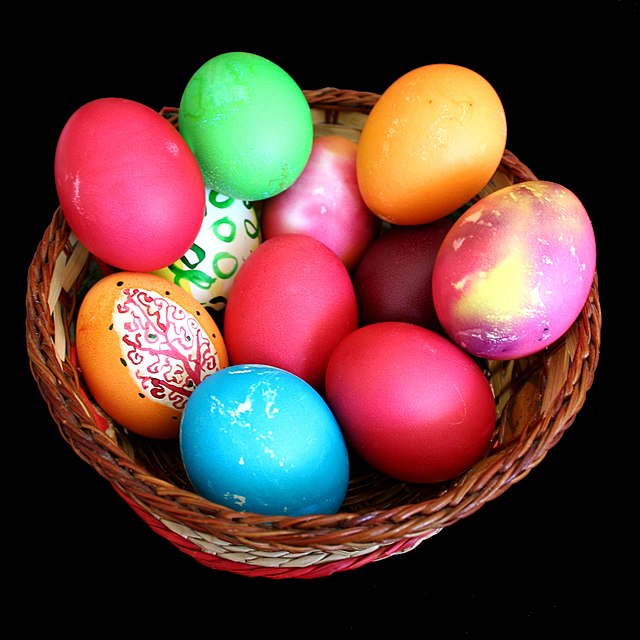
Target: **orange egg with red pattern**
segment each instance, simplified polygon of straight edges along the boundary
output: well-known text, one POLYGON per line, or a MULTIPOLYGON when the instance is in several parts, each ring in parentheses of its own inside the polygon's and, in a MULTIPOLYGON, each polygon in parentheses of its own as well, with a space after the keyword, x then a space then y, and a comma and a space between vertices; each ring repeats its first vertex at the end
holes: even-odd
POLYGON ((155 274, 123 271, 107 275, 93 284, 82 301, 76 322, 76 350, 81 375, 93 399, 116 423, 137 434, 153 438, 169 439, 178 437, 181 417, 188 398, 199 383, 209 375, 228 366, 228 357, 223 337, 214 319, 200 303, 181 287, 155 274))

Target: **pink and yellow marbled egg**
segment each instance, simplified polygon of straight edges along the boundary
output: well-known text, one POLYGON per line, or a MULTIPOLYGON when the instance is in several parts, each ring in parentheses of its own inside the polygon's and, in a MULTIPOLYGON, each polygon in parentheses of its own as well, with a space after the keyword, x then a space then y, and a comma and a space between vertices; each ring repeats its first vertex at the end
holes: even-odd
POLYGON ((432 286, 436 313, 447 335, 463 349, 475 356, 491 359, 513 359, 537 353, 559 339, 577 319, 588 297, 596 270, 596 246, 593 228, 586 209, 576 195, 564 186, 549 181, 534 180, 508 186, 485 197, 466 210, 449 231, 439 250, 434 267, 432 286))

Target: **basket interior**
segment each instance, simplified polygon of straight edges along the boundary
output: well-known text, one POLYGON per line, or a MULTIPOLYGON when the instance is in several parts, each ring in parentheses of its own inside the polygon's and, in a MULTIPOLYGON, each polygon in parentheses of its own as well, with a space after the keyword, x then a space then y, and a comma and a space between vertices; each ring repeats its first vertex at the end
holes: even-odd
MULTIPOLYGON (((224 539, 242 538, 243 544, 280 545, 287 531, 286 548, 310 546, 315 536, 326 544, 342 545, 344 540, 387 543, 449 526, 507 490, 535 467, 571 424, 583 404, 598 362, 601 317, 596 274, 588 301, 580 317, 562 339, 536 355, 516 361, 479 361, 494 391, 498 416, 492 446, 485 457, 457 479, 439 484, 414 484, 401 482, 380 473, 355 456, 351 456, 351 478, 342 510, 333 516, 269 517, 232 511, 194 494, 180 459, 178 441, 153 440, 128 432, 109 418, 89 399, 76 364, 73 342, 74 317, 94 266, 92 256, 77 243, 58 208, 35 254, 28 275, 27 314, 27 343, 32 373, 60 431, 75 452, 133 502, 148 513, 224 539)), ((311 107, 316 135, 338 134, 357 141, 368 112, 377 100, 376 94, 328 89, 304 92, 311 107)), ((507 150, 497 173, 476 199, 509 183, 536 178, 532 171, 507 150)), ((179 117, 177 109, 164 109, 161 113, 177 126, 179 117)))

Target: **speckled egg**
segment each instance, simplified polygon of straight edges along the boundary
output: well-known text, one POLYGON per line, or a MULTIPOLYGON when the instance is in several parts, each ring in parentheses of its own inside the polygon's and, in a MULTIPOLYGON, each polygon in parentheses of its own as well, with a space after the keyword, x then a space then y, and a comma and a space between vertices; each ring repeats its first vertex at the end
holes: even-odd
POLYGON ((437 254, 432 280, 432 290, 436 312, 445 331, 454 342, 473 355, 491 359, 514 359, 538 352, 558 340, 577 319, 589 295, 596 268, 596 245, 593 228, 586 209, 574 193, 562 185, 550 181, 533 180, 505 187, 483 198, 464 212, 447 234, 437 254))

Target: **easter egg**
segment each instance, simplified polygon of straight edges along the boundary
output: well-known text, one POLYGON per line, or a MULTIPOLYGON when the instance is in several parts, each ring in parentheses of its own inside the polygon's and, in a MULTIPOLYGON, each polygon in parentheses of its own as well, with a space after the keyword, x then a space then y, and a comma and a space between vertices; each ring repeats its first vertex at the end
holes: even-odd
POLYGON ((230 366, 208 377, 191 394, 181 420, 180 449, 185 470, 197 493, 212 501, 238 511, 247 511, 264 514, 292 516, 312 514, 332 514, 338 511, 346 494, 349 477, 349 460, 345 442, 338 424, 323 398, 308 384, 293 374, 271 366, 253 364, 230 366))
POLYGON ((158 270, 157 274, 181 286, 205 307, 215 312, 222 312, 226 304, 228 293, 240 268, 248 257, 261 242, 261 234, 260 223, 252 203, 233 199, 216 192, 209 187, 205 187, 206 209, 202 226, 191 248, 177 261, 165 268, 158 270))
POLYGON ((365 252, 354 275, 354 286, 358 302, 360 325, 386 321, 400 321, 409 322, 435 330, 440 328, 432 297, 432 274, 436 256, 440 245, 453 223, 451 218, 447 217, 421 225, 393 225, 372 243, 365 252))
POLYGON ((117 98, 102 98, 84 104, 68 119, 58 139, 54 164, 55 182, 62 210, 71 229, 86 248, 99 259, 119 269, 134 271, 151 271, 164 267, 178 259, 190 248, 201 226, 205 208, 203 178, 195 157, 182 137, 166 119, 147 106, 132 100, 117 98))
POLYGON ((182 288, 155 274, 123 271, 107 275, 93 284, 81 302, 76 323, 76 351, 82 378, 94 400, 116 423, 140 435, 162 439, 177 438, 181 416, 189 396, 206 377, 228 365, 226 346, 214 320, 200 304, 182 288))
POLYGON ((239 200, 259 201, 286 190, 298 177, 309 159, 313 140, 313 127, 310 108, 301 89, 287 72, 275 63, 259 55, 245 52, 227 52, 214 57, 203 64, 191 77, 182 94, 179 115, 179 129, 198 161, 206 184, 216 191, 239 200))
POLYGON ((482 198, 460 216, 441 244, 434 266, 432 288, 436 312, 447 335, 458 345, 475 356, 492 359, 514 359, 531 355, 553 344, 575 322, 587 300, 595 274, 596 248, 594 233, 588 214, 578 197, 564 186, 548 181, 533 180, 505 187, 482 198))
POLYGON ((490 83, 475 71, 456 64, 430 64, 411 70, 397 79, 382 94, 365 121, 358 145, 357 173, 360 190, 369 208, 381 218, 395 224, 424 224, 452 213, 478 193, 490 180, 498 167, 504 152, 507 132, 505 112, 501 100, 490 83))
POLYGON ((357 144, 352 140, 336 135, 315 137, 309 160, 298 179, 285 191, 263 202, 261 209, 261 222, 264 239, 283 233, 303 233, 319 239, 339 256, 349 271, 353 270, 367 248, 378 234, 382 221, 369 210, 363 200, 358 187, 356 175, 357 144))
POLYGON ((496 420, 495 402, 491 388, 481 369, 469 355, 446 338, 426 328, 403 322, 380 322, 361 327, 343 339, 332 353, 326 369, 326 396, 328 404, 342 428, 346 440, 357 454, 375 468, 397 479, 409 482, 428 483, 450 480, 468 469, 485 455, 489 446, 496 420))
POLYGON ((303 234, 282 234, 264 241, 249 257, 238 273, 229 295, 224 317, 225 339, 231 364, 259 363, 279 367, 297 375, 319 391, 323 388, 326 363, 335 345, 346 335, 357 327, 358 315, 356 296, 350 276, 345 266, 337 255, 319 240, 303 234))

